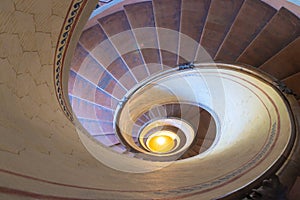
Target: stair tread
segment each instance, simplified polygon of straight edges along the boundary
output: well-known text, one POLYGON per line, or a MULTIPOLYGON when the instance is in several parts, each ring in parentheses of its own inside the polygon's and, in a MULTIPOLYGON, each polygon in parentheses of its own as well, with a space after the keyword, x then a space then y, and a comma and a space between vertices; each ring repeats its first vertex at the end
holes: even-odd
POLYGON ((80 37, 79 41, 87 50, 91 51, 98 45, 102 42, 107 39, 107 37, 103 30, 100 26, 101 25, 97 24, 83 31, 80 37))
POLYGON ((159 108, 156 107, 152 108, 149 112, 150 117, 153 118, 160 117, 161 115, 161 114, 158 109, 159 108))
MULTIPOLYGON (((115 80, 119 80, 121 76, 122 76, 127 73, 128 74, 130 74, 128 68, 122 59, 120 59, 120 55, 119 54, 114 47, 111 41, 107 41, 99 45, 91 52, 90 53, 99 63, 104 68, 113 76, 115 80)), ((134 77, 130 77, 132 80, 127 83, 127 89, 132 87, 133 83, 135 83, 134 77)))
POLYGON ((138 28, 151 27, 155 27, 155 18, 154 18, 152 2, 150 1, 145 1, 147 2, 142 2, 126 5, 124 7, 125 12, 126 10, 126 14, 130 23, 131 27, 134 29, 138 28))
POLYGON ((153 0, 153 5, 154 9, 156 26, 158 27, 179 31, 180 23, 181 4, 181 0, 173 1, 175 0, 153 0))
POLYGON ((179 36, 178 31, 179 33, 180 26, 181 4, 181 0, 173 1, 175 0, 153 0, 153 5, 155 17, 156 26, 158 27, 158 37, 159 45, 161 52, 162 64, 168 67, 173 67, 176 65, 177 61, 178 44, 179 36))
MULTIPOLYGON (((143 62, 144 62, 141 56, 141 53, 138 46, 134 35, 132 31, 131 32, 131 27, 126 14, 124 10, 122 10, 102 18, 98 20, 100 24, 106 33, 110 38, 110 40, 117 51, 118 55, 113 62, 119 62, 118 57, 121 56, 124 62, 125 66, 129 66, 128 67, 129 74, 132 74, 134 79, 138 81, 143 79, 148 76, 147 71, 143 62), (136 68, 136 64, 140 64, 138 68, 136 68), (134 61, 129 58, 134 58, 134 61), (141 63, 134 63, 138 61, 141 63)), ((123 83, 126 84, 128 87, 128 83, 123 83)))
MULTIPOLYGON (((76 114, 77 118, 81 121, 88 121, 98 123, 102 121, 109 122, 113 122, 114 116, 114 111, 106 108, 89 104, 91 105, 87 105, 91 107, 89 110, 93 112, 88 113, 88 116, 84 117, 80 115, 82 113, 77 113, 77 112, 75 109, 74 111, 76 114)), ((87 110, 84 111, 87 112, 87 110)))
POLYGON ((116 99, 112 98, 111 96, 95 86, 91 83, 79 76, 76 76, 76 80, 73 86, 73 89, 69 94, 81 99, 91 102, 95 103, 96 104, 101 105, 105 107, 114 109, 118 103, 116 99))
POLYGON ((163 63, 163 67, 166 69, 172 68, 176 66, 177 64, 177 60, 178 56, 177 53, 168 51, 166 50, 161 50, 161 52, 163 63))
POLYGON ((155 25, 155 20, 153 10, 152 1, 147 1, 145 2, 141 2, 123 6, 124 7, 127 17, 134 33, 138 44, 141 50, 142 55, 150 73, 153 74, 161 70, 161 67, 158 65, 152 65, 149 63, 160 63, 160 54, 158 45, 157 36, 155 25))
POLYGON ((89 54, 85 49, 83 46, 78 43, 75 49, 74 55, 73 55, 70 66, 72 67, 70 68, 77 72, 80 68, 82 63, 88 55, 89 54))
POLYGON ((98 84, 97 82, 98 87, 102 88, 104 90, 113 96, 118 99, 122 99, 122 97, 126 94, 126 90, 108 73, 105 70, 98 78, 98 84))
POLYGON ((130 25, 127 19, 125 12, 122 10, 117 12, 116 12, 107 16, 98 19, 98 21, 104 30, 107 35, 107 36, 111 37, 112 36, 120 33, 131 29, 130 25))
POLYGON ((177 104, 176 105, 173 104, 169 105, 165 108, 168 109, 167 112, 167 116, 170 117, 180 117, 181 115, 181 106, 177 104), (170 105, 170 109, 168 108, 170 105))
POLYGON ((109 133, 114 132, 113 123, 114 122, 109 122, 101 121, 103 122, 99 123, 99 125, 101 128, 103 133, 109 133))
POLYGON ((117 137, 118 136, 110 135, 106 136, 102 136, 98 135, 98 136, 93 137, 103 144, 107 146, 112 146, 116 145, 120 143, 117 137))
POLYGON ((137 118, 144 122, 150 121, 149 120, 148 116, 147 118, 144 114, 138 117, 140 118, 137 118))
POLYGON ((202 1, 196 0, 182 0, 181 13, 181 17, 180 32, 186 35, 199 42, 202 31, 206 20, 209 7, 210 3, 211 0, 206 0, 202 1))
MULTIPOLYGON (((109 75, 99 62, 99 60, 97 60, 87 52, 84 49, 81 45, 77 45, 77 47, 75 50, 75 57, 77 58, 72 59, 71 70, 76 72, 87 79, 88 80, 109 93, 112 93, 114 90, 114 96, 118 98, 121 98, 126 92, 116 81, 111 75, 109 75)), ((70 76, 69 88, 71 91, 74 83, 71 79, 75 77, 70 76)))
POLYGON ((130 72, 128 68, 124 62, 120 57, 117 57, 107 68, 107 70, 127 89, 131 89, 136 83, 135 79, 134 78, 130 72))
POLYGON ((283 79, 296 73, 300 72, 300 37, 298 37, 298 38, 266 62, 262 65, 260 67, 262 70, 272 75, 278 79, 283 79))
POLYGON ((261 32, 240 56, 237 60, 237 62, 244 63, 257 67, 261 65, 287 45, 294 40, 300 35, 300 19, 292 13, 285 8, 281 8, 277 13, 270 21, 261 32))
POLYGON ((113 43, 109 40, 105 40, 107 41, 103 42, 95 47, 93 50, 93 51, 88 52, 105 68, 110 64, 117 58, 119 57, 119 54, 113 45, 113 43))
POLYGON ((99 122, 83 120, 79 120, 82 126, 92 135, 102 136, 103 134, 108 132, 109 133, 113 132, 113 123, 111 122, 99 122))
POLYGON ((204 47, 211 57, 214 57, 218 49, 225 37, 232 24, 238 13, 244 1, 242 0, 212 0, 206 21, 201 39, 201 45, 204 47))
POLYGON ((228 33, 218 51, 215 57, 215 60, 226 61, 235 61, 251 42, 275 14, 277 11, 276 9, 263 2, 259 0, 245 0, 245 1, 239 12, 228 33))
MULTIPOLYGON (((104 122, 111 123, 113 122, 113 118, 111 117, 112 115, 110 114, 106 114, 108 115, 107 119, 101 118, 100 118, 97 116, 96 118, 92 118, 86 117, 77 116, 77 119, 80 121, 84 121, 98 123, 104 122)), ((103 113, 99 113, 102 114, 103 116, 103 113)), ((102 110, 98 111, 101 112, 101 111, 102 110)))
POLYGON ((135 124, 139 126, 143 126, 145 124, 144 120, 143 122, 140 118, 138 118, 135 123, 135 124))
POLYGON ((139 50, 135 50, 137 51, 132 51, 127 53, 121 56, 130 69, 131 71, 138 81, 141 81, 148 77, 148 73, 144 64, 142 56, 139 50))
POLYGON ((154 74, 162 70, 160 54, 158 46, 157 48, 151 48, 141 49, 142 54, 145 61, 146 66, 147 65, 149 73, 152 74, 154 74))
POLYGON ((73 111, 74 112, 76 116, 84 118, 98 119, 97 118, 96 112, 94 112, 94 106, 90 106, 92 105, 89 103, 76 98, 70 97, 70 101, 73 111))
MULTIPOLYGON (((91 55, 87 54, 84 60, 80 65, 80 69, 78 69, 77 73, 89 80, 91 82, 95 84, 97 84, 100 76, 104 73, 104 69, 103 68, 91 55)), ((71 68, 73 70, 74 70, 72 66, 71 68)), ((77 52, 77 49, 76 50, 77 52)))
MULTIPOLYGON (((180 38, 179 51, 179 55, 186 59, 190 61, 194 61, 200 40, 200 39, 204 26, 207 16, 211 0, 205 0, 201 1, 197 0, 182 0, 181 11, 181 15, 180 32, 185 36, 181 35, 180 38)), ((182 63, 185 61, 181 59, 177 63, 182 63)))

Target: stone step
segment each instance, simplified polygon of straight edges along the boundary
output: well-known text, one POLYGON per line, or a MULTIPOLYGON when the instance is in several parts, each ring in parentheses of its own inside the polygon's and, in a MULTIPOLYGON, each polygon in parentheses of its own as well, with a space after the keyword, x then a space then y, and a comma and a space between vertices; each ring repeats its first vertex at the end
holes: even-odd
POLYGON ((300 34, 300 19, 292 13, 285 8, 281 8, 277 13, 270 21, 261 32, 244 51, 237 60, 237 62, 244 63, 257 67, 261 65, 286 46, 297 38, 300 34))
POLYGON ((112 110, 99 106, 90 104, 86 104, 84 108, 77 111, 78 110, 74 110, 74 111, 76 115, 79 120, 92 121, 96 123, 99 122, 104 121, 109 122, 113 122, 114 114, 114 110, 112 110), (84 110, 85 109, 87 110, 84 110), (82 112, 79 112, 80 111, 82 112))
POLYGON ((122 57, 126 64, 130 69, 130 70, 134 76, 137 80, 139 82, 147 78, 150 74, 149 74, 145 64, 144 63, 143 57, 140 51, 141 50, 135 50, 122 55, 122 57))
POLYGON ((159 46, 161 51, 162 63, 166 68, 175 66, 177 62, 178 43, 179 37, 178 31, 180 30, 181 5, 181 0, 153 0, 153 7, 155 18, 156 27, 163 28, 163 30, 158 29, 158 36, 159 46))
MULTIPOLYGON (((129 89, 135 85, 137 81, 136 80, 133 76, 128 67, 124 61, 116 50, 110 40, 105 40, 105 42, 103 42, 98 45, 91 51, 89 53, 99 64, 108 74, 104 74, 104 77, 108 78, 109 76, 118 82, 119 86, 120 86, 127 91, 129 89), (123 79, 120 78, 123 77, 123 79)), ((80 60, 76 62, 82 63, 83 61, 80 60)), ((79 64, 75 63, 76 65, 72 68, 76 67, 79 64)))
MULTIPOLYGON (((113 98, 110 93, 105 92, 100 88, 90 82, 86 79, 77 74, 74 83, 72 91, 69 92, 69 95, 95 104, 100 105, 107 108, 114 109, 115 109, 118 103, 117 99, 113 98)), ((75 76, 71 76, 69 77, 73 77, 75 76)), ((73 73, 75 72, 70 72, 73 73)))
POLYGON ((215 60, 227 62, 234 62, 239 56, 247 47, 252 41, 261 31, 274 15, 276 14, 277 10, 269 5, 259 0, 245 0, 245 1, 240 10, 228 33, 218 51, 215 57, 215 60))
POLYGON ((84 101, 75 97, 69 96, 70 102, 71 105, 74 113, 77 117, 93 119, 97 119, 97 116, 95 111, 94 108, 96 105, 95 106, 90 104, 90 102, 84 101))
MULTIPOLYGON (((244 1, 242 0, 212 0, 211 3, 208 14, 205 24, 200 43, 205 49, 212 58, 214 57, 216 53, 223 41, 226 35, 237 15, 244 1)), ((196 56, 199 57, 199 55, 196 56)))
MULTIPOLYGON (((119 75, 114 72, 110 70, 114 63, 113 62, 121 56, 119 54, 112 43, 108 38, 107 35, 103 29, 99 24, 96 25, 91 27, 83 32, 78 42, 82 45, 78 47, 77 47, 80 54, 83 50, 81 49, 84 48, 86 52, 90 52, 88 53, 99 63, 97 64, 104 67, 101 67, 105 70, 107 69, 109 73, 111 73, 115 80, 118 80, 119 76, 115 76, 115 75, 119 75)), ((124 72, 123 68, 120 69, 121 75, 122 75, 127 72, 129 75, 127 67, 124 72)), ((99 79, 99 74, 95 73, 90 73, 90 75, 93 75, 97 77, 98 75, 98 81, 99 79)), ((86 68, 90 68, 89 63, 87 63, 86 68)), ((106 79, 109 76, 105 75, 106 79)), ((127 87, 131 87, 127 84, 126 85, 127 87)), ((130 79, 135 79, 132 77, 130 77, 130 79)), ((125 64, 123 63, 123 65, 127 65, 125 64)))
MULTIPOLYGON (((207 16, 211 0, 201 0, 203 1, 195 0, 182 0, 181 11, 181 15, 180 32, 185 35, 180 35, 179 44, 179 52, 178 56, 182 57, 188 61, 194 61, 199 44, 200 40, 207 16)), ((185 62, 179 58, 178 64, 185 62)))
POLYGON ((146 122, 147 121, 144 121, 140 118, 138 118, 135 123, 135 124, 139 126, 143 126, 146 122))
POLYGON ((78 43, 76 46, 74 54, 70 65, 72 70, 74 70, 76 72, 80 69, 81 65, 85 59, 86 57, 89 53, 90 52, 87 52, 83 46, 78 43))
POLYGON ((133 32, 141 52, 149 73, 152 74, 156 73, 163 68, 159 65, 161 62, 160 53, 158 44, 157 33, 155 26, 155 20, 152 3, 151 1, 141 2, 123 6, 133 32), (149 63, 157 63, 157 65, 152 65, 149 63))
POLYGON ((97 24, 83 31, 80 37, 79 41, 88 51, 92 51, 95 47, 99 45, 103 42, 108 39, 107 36, 103 30, 100 26, 101 25, 97 24))
POLYGON ((107 68, 107 69, 122 85, 128 90, 132 88, 137 82, 137 81, 133 75, 132 74, 130 70, 125 63, 122 58, 118 57, 116 57, 116 58, 107 68))
POLYGON ((81 54, 81 52, 86 52, 82 46, 78 45, 75 51, 75 55, 81 56, 83 58, 74 59, 75 61, 72 62, 71 66, 72 66, 70 74, 69 88, 69 90, 70 90, 74 89, 70 87, 73 87, 76 76, 74 75, 78 74, 83 77, 87 80, 96 85, 100 88, 109 93, 114 97, 119 99, 123 97, 126 92, 126 90, 118 83, 116 79, 105 70, 101 64, 100 66, 99 60, 96 60, 92 55, 87 53, 81 54), (77 69, 76 65, 80 65, 80 69, 77 69), (77 73, 72 75, 72 71, 77 73), (78 63, 76 63, 76 59, 78 63))
POLYGON ((144 114, 140 116, 139 119, 144 122, 146 122, 150 120, 150 117, 146 114, 144 114))
POLYGON ((121 60, 124 66, 118 74, 124 75, 125 68, 127 68, 128 75, 126 76, 133 78, 137 82, 143 79, 148 76, 147 70, 144 64, 140 50, 135 38, 128 20, 124 10, 122 10, 102 18, 98 19, 101 26, 105 32, 108 36, 112 44, 116 50, 118 55, 116 55, 116 59, 113 61, 120 60, 117 62, 121 63, 121 60), (129 60, 134 57, 136 61, 140 62, 135 63, 129 60), (141 65, 137 69, 137 64, 141 65))
POLYGON ((114 80, 116 79, 110 74, 106 71, 105 71, 101 74, 102 75, 98 77, 98 81, 97 86, 107 92, 107 93, 111 94, 112 97, 114 97, 119 100, 123 98, 123 97, 126 93, 127 92, 125 88, 124 90, 123 84, 118 80, 114 80))
POLYGON ((111 147, 115 145, 120 144, 120 143, 116 135, 106 135, 100 136, 102 135, 96 135, 98 136, 93 137, 101 143, 105 145, 106 146, 111 147))
POLYGON ((79 121, 84 128, 93 136, 103 136, 107 133, 113 133, 114 131, 113 127, 113 123, 112 122, 98 121, 88 120, 84 119, 80 119, 79 121))
POLYGON ((300 37, 296 38, 293 42, 283 49, 262 65, 260 67, 262 70, 281 80, 290 76, 296 73, 300 72, 300 37))

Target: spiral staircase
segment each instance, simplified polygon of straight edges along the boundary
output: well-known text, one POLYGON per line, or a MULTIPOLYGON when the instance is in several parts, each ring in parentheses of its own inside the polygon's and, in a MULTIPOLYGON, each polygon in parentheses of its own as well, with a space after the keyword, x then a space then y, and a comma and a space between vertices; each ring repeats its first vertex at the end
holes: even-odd
MULTIPOLYGON (((194 61, 201 62, 206 62, 210 60, 217 62, 234 63, 241 63, 255 67, 275 77, 293 90, 296 95, 300 94, 299 85, 299 63, 298 56, 299 50, 300 20, 296 15, 284 8, 277 10, 271 6, 261 1, 251 0, 242 1, 238 0, 228 1, 158 1, 133 2, 125 3, 122 7, 108 14, 103 13, 94 17, 98 21, 84 30, 79 40, 71 66, 69 85, 69 95, 73 110, 80 122, 87 130, 94 137, 105 145, 123 153, 129 153, 120 141, 115 133, 113 120, 115 111, 127 91, 137 84, 153 74, 160 73, 169 68, 175 68, 180 64, 194 61), (198 42, 186 48, 185 35, 198 42), (183 34, 165 34, 159 28, 167 29, 183 34), (210 56, 203 56, 203 49, 198 46, 203 47, 210 56), (151 39, 143 37, 146 33, 151 39), (172 43, 171 47, 162 47, 172 43), (153 48, 144 48, 146 44, 153 48), (108 60, 113 57, 113 61, 108 60)), ((155 108, 139 117, 135 130, 139 128, 150 120, 159 116, 166 109, 155 108)), ((175 112, 171 107, 169 112, 175 112)))
POLYGON ((3 47, 0 52, 1 65, 0 94, 3 101, 0 107, 0 199, 53 199, 57 200, 102 199, 243 199, 299 200, 300 181, 300 142, 299 138, 300 68, 300 13, 299 6, 279 0, 100 0, 34 0, 22 1, 0 1, 0 43, 3 47), (163 139, 165 147, 159 144, 163 139))
MULTIPOLYGON (((253 66, 262 74, 266 73, 272 76, 282 92, 293 96, 300 102, 300 61, 298 57, 300 46, 300 20, 297 14, 283 7, 278 10, 264 1, 256 0, 154 0, 150 1, 124 1, 98 13, 90 19, 82 32, 73 57, 69 76, 68 91, 71 107, 79 123, 95 141, 111 150, 127 156, 145 160, 154 160, 151 156, 142 155, 129 145, 119 133, 116 117, 122 108, 128 101, 128 94, 144 86, 151 77, 159 77, 171 70, 179 70, 183 67, 197 63, 234 63, 242 67, 253 66)), ((197 133, 192 145, 174 160, 190 158, 200 155, 211 147, 216 137, 216 125, 210 113, 202 107, 189 104, 170 104, 153 105, 150 109, 139 114, 133 123, 131 139, 137 147, 141 147, 138 133, 148 124, 158 119, 165 118, 181 118, 186 115, 184 120, 193 123, 197 133)), ((254 199, 261 197, 263 192, 257 192, 245 198, 254 199)), ((154 159, 156 161, 169 161, 164 159, 154 159)))

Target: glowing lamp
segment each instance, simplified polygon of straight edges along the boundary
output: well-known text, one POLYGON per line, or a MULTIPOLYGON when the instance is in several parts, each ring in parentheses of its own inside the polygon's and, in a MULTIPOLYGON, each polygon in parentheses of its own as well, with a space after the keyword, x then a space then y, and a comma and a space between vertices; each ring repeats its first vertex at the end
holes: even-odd
POLYGON ((146 144, 150 151, 157 153, 165 153, 169 152, 174 149, 174 148, 176 144, 175 140, 177 136, 176 134, 170 131, 160 131, 151 135, 147 140, 146 144))

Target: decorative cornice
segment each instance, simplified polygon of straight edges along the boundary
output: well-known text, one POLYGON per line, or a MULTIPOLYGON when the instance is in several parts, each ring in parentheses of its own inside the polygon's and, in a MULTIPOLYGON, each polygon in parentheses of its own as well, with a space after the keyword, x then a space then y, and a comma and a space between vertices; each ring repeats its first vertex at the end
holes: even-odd
POLYGON ((67 106, 66 100, 64 96, 64 93, 62 83, 62 75, 66 53, 74 29, 77 23, 81 13, 83 9, 86 4, 87 0, 73 0, 70 6, 64 21, 59 37, 56 47, 54 63, 54 83, 56 96, 61 108, 70 121, 73 121, 73 118, 72 113, 67 106))

